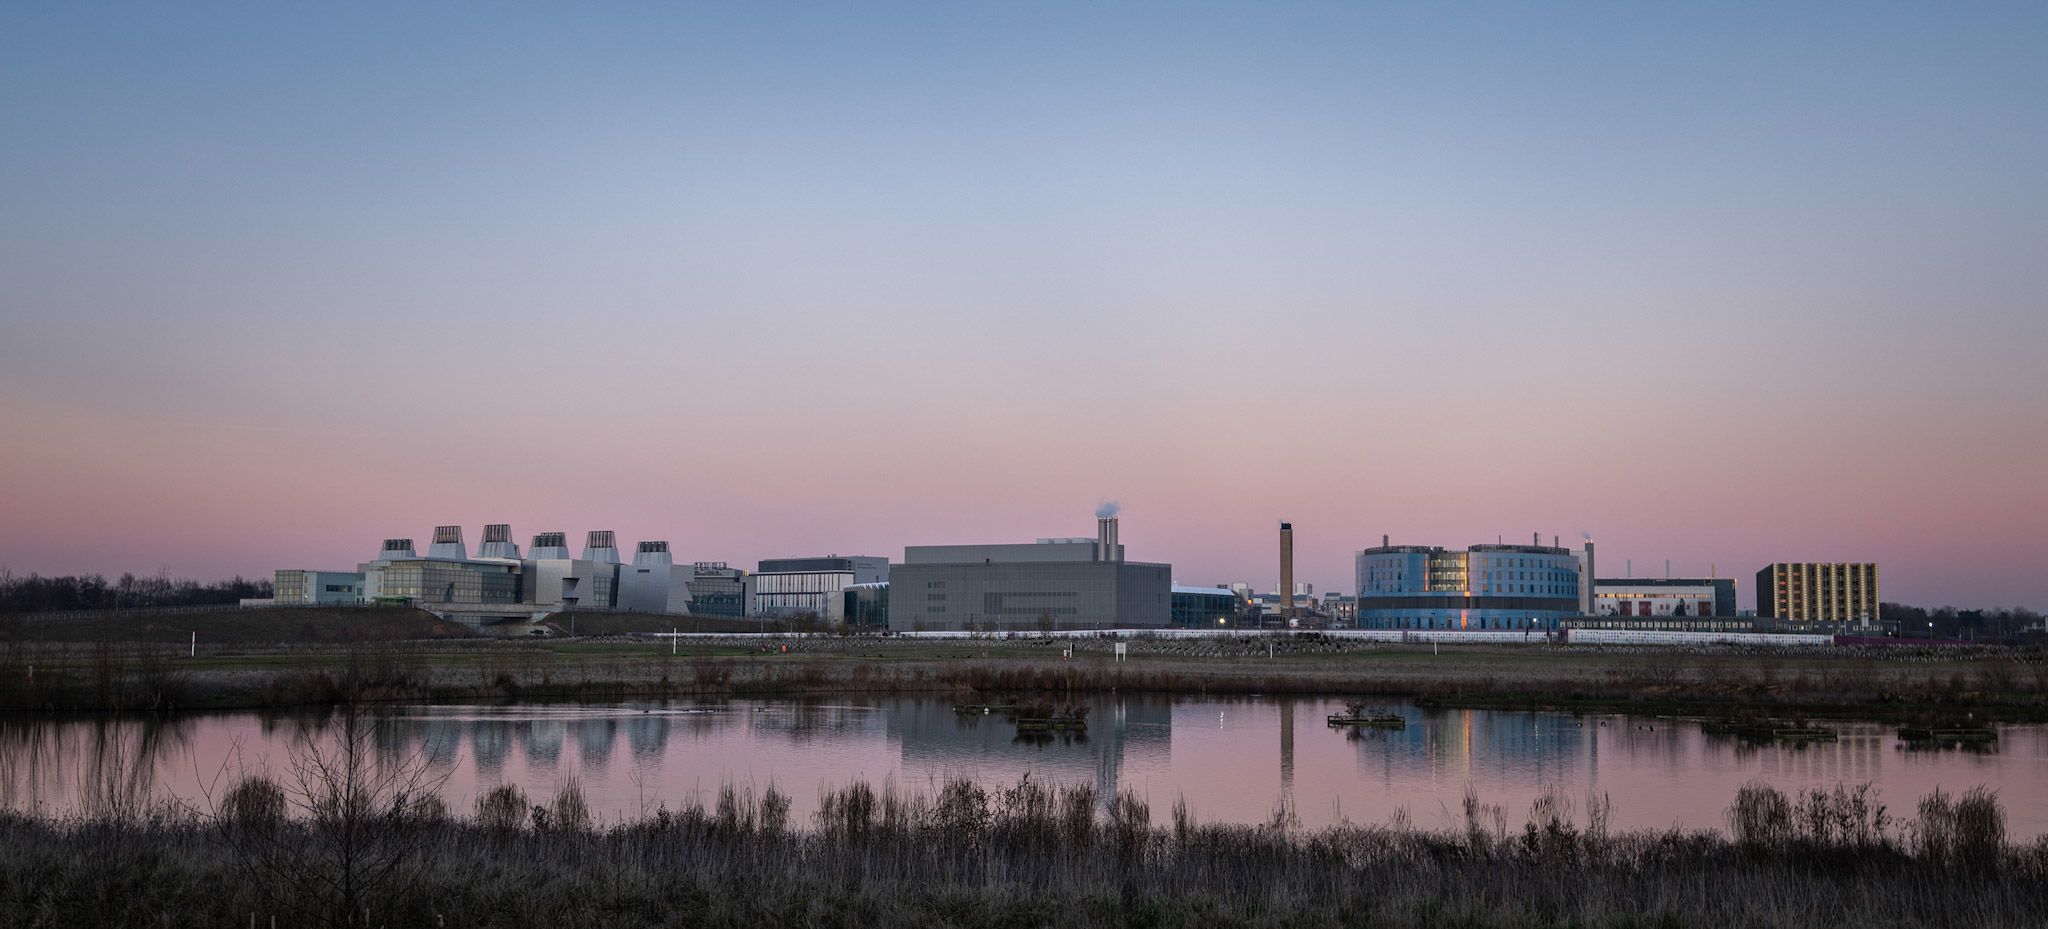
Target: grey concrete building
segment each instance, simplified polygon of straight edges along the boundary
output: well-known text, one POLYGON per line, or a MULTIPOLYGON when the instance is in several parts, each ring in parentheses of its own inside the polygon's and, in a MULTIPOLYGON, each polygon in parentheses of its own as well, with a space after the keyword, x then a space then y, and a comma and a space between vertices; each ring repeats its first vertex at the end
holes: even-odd
POLYGON ((1171 623, 1171 565, 1125 561, 1115 516, 1099 517, 1097 538, 1049 538, 1026 544, 907 546, 903 563, 890 567, 888 624, 893 631, 958 630, 1008 630, 1166 627, 1171 623))

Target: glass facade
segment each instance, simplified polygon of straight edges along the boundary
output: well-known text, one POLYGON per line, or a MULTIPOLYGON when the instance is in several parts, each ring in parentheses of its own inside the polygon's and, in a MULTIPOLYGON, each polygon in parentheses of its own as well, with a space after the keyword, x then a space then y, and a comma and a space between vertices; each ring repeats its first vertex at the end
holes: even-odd
POLYGON ((854 585, 843 591, 845 620, 848 625, 875 627, 886 627, 888 623, 890 584, 884 582, 854 585))
POLYGON ((394 561, 382 567, 379 593, 380 597, 431 603, 513 603, 519 601, 519 581, 516 567, 508 564, 461 562, 433 560, 394 561))
POLYGON ((1189 628, 1214 628, 1231 624, 1237 617, 1240 601, 1231 590, 1220 588, 1190 588, 1177 586, 1172 588, 1170 600, 1171 621, 1174 626, 1189 628))
POLYGON ((721 562, 703 562, 692 565, 692 576, 687 585, 689 593, 688 612, 694 615, 740 618, 746 614, 745 570, 732 568, 721 562))
POLYGON ((289 569, 282 569, 275 572, 273 583, 273 598, 277 603, 291 605, 344 604, 357 603, 362 597, 364 576, 359 573, 289 569))
POLYGON ((1359 552, 1356 565, 1356 624, 1361 629, 1386 629, 1501 631, 1557 629, 1560 619, 1578 614, 1579 562, 1569 549, 1534 545, 1477 545, 1463 551, 1423 546, 1384 546, 1359 552))

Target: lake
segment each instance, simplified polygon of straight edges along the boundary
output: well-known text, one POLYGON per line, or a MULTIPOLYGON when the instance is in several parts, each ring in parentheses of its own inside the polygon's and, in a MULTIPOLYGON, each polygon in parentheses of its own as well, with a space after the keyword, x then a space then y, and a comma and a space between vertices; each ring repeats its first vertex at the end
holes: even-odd
MULTIPOLYGON (((2015 839, 2048 833, 2048 726, 2008 725, 1989 751, 1915 750, 1897 740, 1894 726, 1838 722, 1839 742, 1808 745, 1756 745, 1704 733, 1696 722, 1660 718, 1385 705, 1408 719, 1406 730, 1353 732, 1325 725, 1341 702, 1315 699, 1112 697, 1092 698, 1086 737, 1024 741, 1001 716, 962 716, 949 700, 925 697, 646 703, 387 707, 376 710, 376 750, 385 758, 423 757, 441 776, 450 808, 466 811, 480 792, 509 781, 541 801, 573 777, 600 819, 618 819, 697 798, 708 804, 721 785, 776 786, 792 796, 797 821, 807 822, 821 790, 858 779, 923 792, 954 776, 1003 785, 1021 778, 1133 790, 1150 800, 1156 822, 1181 798, 1200 821, 1264 822, 1285 804, 1303 825, 1387 822, 1401 811, 1418 827, 1461 823, 1461 801, 1469 785, 1485 803, 1504 806, 1509 829, 1518 829, 1535 797, 1554 789, 1582 808, 1589 791, 1608 797, 1616 827, 1719 827, 1738 786, 1759 780, 1787 790, 1869 782, 1896 816, 1909 816, 1918 799, 1938 787, 1954 793, 1982 784, 1999 792, 2015 839)), ((0 721, 0 807, 51 814, 77 812, 103 789, 202 806, 240 772, 284 773, 297 745, 332 737, 321 714, 240 712, 149 718, 16 718, 0 721)))

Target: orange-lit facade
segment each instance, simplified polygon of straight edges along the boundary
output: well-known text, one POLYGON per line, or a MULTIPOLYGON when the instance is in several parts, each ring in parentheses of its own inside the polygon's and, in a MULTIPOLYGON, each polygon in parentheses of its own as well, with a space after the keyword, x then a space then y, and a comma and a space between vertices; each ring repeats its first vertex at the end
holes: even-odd
POLYGON ((1760 619, 1773 619, 1789 625, 1874 626, 1878 623, 1880 598, 1877 565, 1873 563, 1774 563, 1757 573, 1757 614, 1760 619))

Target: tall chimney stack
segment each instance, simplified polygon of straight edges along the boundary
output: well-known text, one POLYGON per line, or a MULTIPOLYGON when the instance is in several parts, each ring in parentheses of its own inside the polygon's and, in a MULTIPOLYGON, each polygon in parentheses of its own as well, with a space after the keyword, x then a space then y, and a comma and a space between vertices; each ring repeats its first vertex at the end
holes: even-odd
POLYGON ((1098 531, 1095 555, 1096 561, 1107 562, 1114 562, 1123 560, 1118 537, 1118 522, 1117 518, 1120 508, 1116 502, 1104 500, 1094 511, 1098 521, 1098 531))
POLYGON ((1291 523, 1283 521, 1280 525, 1280 582, 1281 614, 1283 619, 1293 618, 1294 612, 1293 540, 1291 523))
POLYGON ((1581 568, 1580 601, 1579 609, 1582 615, 1594 615, 1597 578, 1595 556, 1595 545, 1592 539, 1588 538, 1584 540, 1583 564, 1581 568))
POLYGON ((1121 560, 1120 544, 1118 540, 1118 518, 1114 516, 1098 517, 1098 533, 1096 551, 1098 561, 1112 562, 1121 560))

